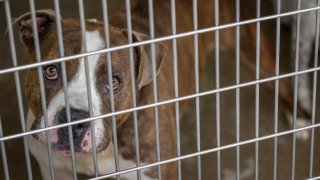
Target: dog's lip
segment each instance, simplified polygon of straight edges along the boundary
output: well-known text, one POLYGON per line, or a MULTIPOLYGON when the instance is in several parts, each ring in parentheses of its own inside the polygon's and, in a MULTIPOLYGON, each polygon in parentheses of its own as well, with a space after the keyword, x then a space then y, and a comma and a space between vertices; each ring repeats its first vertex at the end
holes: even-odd
MULTIPOLYGON (((72 156, 72 151, 68 148, 71 146, 67 145, 57 145, 53 144, 52 148, 54 151, 56 153, 60 155, 65 157, 69 157, 72 156)), ((77 155, 84 154, 89 153, 82 150, 82 149, 76 146, 74 146, 74 155, 77 156, 77 155)))
MULTIPOLYGON (((57 155, 58 154, 63 157, 71 157, 72 156, 72 152, 69 150, 60 150, 54 149, 54 151, 57 155)), ((84 152, 80 152, 74 151, 74 156, 78 156, 82 154, 84 154, 84 152)))

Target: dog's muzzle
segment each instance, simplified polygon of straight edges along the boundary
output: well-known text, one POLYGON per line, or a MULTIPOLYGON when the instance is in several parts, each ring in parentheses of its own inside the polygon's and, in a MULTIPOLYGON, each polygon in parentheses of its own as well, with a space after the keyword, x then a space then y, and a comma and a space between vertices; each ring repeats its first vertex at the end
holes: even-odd
MULTIPOLYGON (((90 126, 90 122, 84 122, 86 123, 82 123, 71 126, 72 131, 71 129, 74 144, 75 146, 80 145, 90 126)), ((61 145, 68 145, 69 143, 69 129, 68 127, 65 127, 58 129, 58 139, 59 137, 58 144, 61 145)), ((70 108, 70 121, 75 121, 87 118, 89 115, 88 113, 80 110, 70 108)), ((62 124, 68 122, 67 117, 67 112, 65 108, 64 107, 57 115, 57 120, 59 124, 62 124)))

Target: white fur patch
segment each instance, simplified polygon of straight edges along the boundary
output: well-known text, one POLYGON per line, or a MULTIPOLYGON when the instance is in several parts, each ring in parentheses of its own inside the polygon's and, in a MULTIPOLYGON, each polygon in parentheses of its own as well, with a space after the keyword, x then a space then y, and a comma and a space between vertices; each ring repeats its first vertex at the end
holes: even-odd
MULTIPOLYGON (((302 118, 298 118, 297 116, 296 123, 296 129, 306 127, 311 125, 310 120, 302 118)), ((302 130, 304 131, 300 131, 296 132, 296 135, 297 139, 304 141, 307 141, 308 140, 310 135, 309 130, 302 130)), ((289 112, 286 113, 287 118, 289 121, 290 127, 294 126, 293 125, 293 117, 291 113, 289 112)))
MULTIPOLYGON (((79 68, 73 79, 69 82, 68 87, 68 93, 70 108, 82 110, 89 113, 89 107, 87 93, 86 77, 85 72, 85 67, 84 58, 79 60, 79 68)), ((95 72, 97 64, 99 59, 99 55, 93 55, 88 57, 88 65, 91 95, 92 99, 92 104, 93 116, 101 115, 101 107, 102 103, 96 87, 96 76, 95 72)), ((48 122, 49 126, 55 126, 54 118, 61 109, 65 108, 65 101, 64 92, 62 88, 52 99, 49 103, 47 110, 48 116, 48 122)), ((86 43, 88 52, 98 50, 103 48, 104 44, 99 32, 97 31, 88 32, 87 30, 86 35, 87 42, 86 43)), ((97 146, 102 141, 104 134, 104 128, 103 124, 101 120, 94 121, 94 126, 96 141, 97 146)), ((57 129, 50 131, 52 142, 57 142, 57 129)), ((44 125, 43 116, 40 126, 41 128, 45 127, 44 125)), ((92 148, 91 142, 87 144, 91 146, 91 147, 86 147, 87 151, 92 148)), ((44 133, 41 134, 40 139, 44 140, 44 133)))
MULTIPOLYGON (((314 47, 316 23, 316 12, 309 12, 307 13, 300 14, 300 29, 299 62, 299 70, 303 70, 308 69, 310 64, 310 60, 313 59, 313 54, 312 54, 314 47)), ((303 74, 299 76, 298 89, 298 101, 302 108, 309 113, 311 113, 311 106, 312 102, 311 97, 312 92, 310 88, 310 80, 309 78, 310 74, 303 74)), ((292 39, 291 48, 291 57, 293 63, 296 51, 295 47, 296 33, 296 20, 297 16, 288 16, 283 18, 282 18, 281 22, 286 24, 291 25, 291 41, 292 39)), ((298 4, 298 0, 281 0, 281 12, 287 12, 296 10, 298 4)), ((311 8, 317 6, 317 0, 306 0, 301 2, 301 9, 311 8)), ((274 9, 277 9, 277 1, 273 0, 274 9)))
POLYGON ((311 95, 311 91, 308 76, 310 74, 303 74, 303 75, 299 77, 298 94, 298 100, 303 109, 307 111, 307 112, 311 114, 312 104, 311 95))
MULTIPOLYGON (((246 165, 240 168, 242 168, 242 169, 240 173, 240 179, 250 179, 250 177, 253 177, 254 173, 254 159, 252 158, 250 158, 246 160, 246 165)), ((226 169, 222 171, 223 177, 223 179, 226 180, 232 180, 236 179, 236 172, 234 170, 230 169, 226 169)))
POLYGON ((97 19, 87 19, 88 22, 96 23, 97 21, 97 19))
MULTIPOLYGON (((128 160, 124 159, 120 154, 119 159, 120 165, 120 169, 123 170, 132 168, 136 167, 136 162, 132 160, 128 160)), ((128 179, 128 180, 131 179, 138 179, 137 177, 137 173, 136 171, 132 171, 134 172, 127 173, 120 176, 121 178, 128 179)), ((142 169, 141 172, 141 179, 146 180, 152 180, 156 178, 152 178, 146 175, 145 173, 148 172, 148 169, 142 169)))

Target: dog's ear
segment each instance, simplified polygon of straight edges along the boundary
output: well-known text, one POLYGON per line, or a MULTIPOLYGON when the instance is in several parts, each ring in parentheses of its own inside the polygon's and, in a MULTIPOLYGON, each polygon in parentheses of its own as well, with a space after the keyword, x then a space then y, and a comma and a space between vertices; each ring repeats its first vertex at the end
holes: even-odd
MULTIPOLYGON (((50 9, 46 9, 44 10, 39 10, 35 11, 36 20, 36 24, 39 36, 39 40, 41 41, 41 40, 54 24, 56 19, 55 13, 56 12, 50 9)), ((14 24, 18 25, 20 29, 20 35, 21 39, 26 45, 30 45, 33 46, 33 41, 34 35, 32 25, 33 25, 32 21, 31 12, 26 13, 14 20, 14 24)))
MULTIPOLYGON (((139 74, 137 74, 137 84, 139 89, 153 81, 152 74, 152 51, 151 46, 149 43, 148 45, 140 46, 136 47, 136 51, 138 60, 136 61, 138 69, 135 71, 139 74)), ((160 43, 155 43, 155 56, 156 76, 159 72, 160 68, 167 53, 167 47, 160 43)), ((151 39, 146 35, 134 31, 133 30, 132 35, 133 42, 139 42, 151 39)), ((124 33, 127 33, 126 29, 124 33)))

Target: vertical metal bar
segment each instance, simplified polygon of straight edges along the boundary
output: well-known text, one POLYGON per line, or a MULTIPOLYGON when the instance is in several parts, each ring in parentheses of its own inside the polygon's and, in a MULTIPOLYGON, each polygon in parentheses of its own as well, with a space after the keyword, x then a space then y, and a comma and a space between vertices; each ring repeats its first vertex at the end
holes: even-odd
MULTIPOLYGON (((312 109, 311 124, 314 125, 315 123, 316 110, 317 88, 317 71, 314 71, 313 76, 313 86, 312 105, 312 109)), ((319 32, 320 16, 320 12, 318 9, 316 12, 316 23, 315 42, 315 46, 314 53, 315 51, 314 58, 314 67, 317 67, 318 65, 318 57, 319 39, 319 32)), ((313 127, 311 130, 310 149, 310 153, 309 172, 309 178, 312 178, 313 176, 313 168, 314 150, 314 142, 315 136, 314 138, 315 133, 315 129, 313 127)), ((317 6, 320 6, 320 0, 317 1, 317 6)))
MULTIPOLYGON (((157 85, 156 72, 156 66, 155 59, 156 61, 155 50, 155 44, 153 43, 151 43, 152 71, 153 85, 154 99, 154 103, 157 103, 158 101, 157 85)), ((154 109, 154 114, 156 130, 156 135, 157 161, 159 162, 161 161, 160 154, 160 144, 159 129, 158 110, 158 106, 155 106, 154 109)), ((153 0, 148 0, 149 21, 150 29, 150 39, 154 39, 155 38, 154 23, 153 2, 153 0)), ((158 179, 161 180, 161 166, 159 165, 157 166, 158 174, 158 179)))
MULTIPOLYGON (((109 25, 108 18, 108 5, 106 0, 102 0, 103 8, 104 32, 105 34, 106 49, 107 48, 111 47, 110 46, 109 25)), ((137 119, 136 110, 134 113, 134 124, 136 151, 136 161, 137 167, 140 166, 140 162, 138 141, 137 136, 138 138, 137 123, 137 119)), ((112 67, 111 58, 111 54, 110 52, 106 54, 107 59, 108 79, 109 87, 112 87, 112 67)), ((110 103, 111 113, 115 112, 114 98, 113 93, 113 89, 111 88, 109 89, 110 97, 110 103)), ((134 89, 134 92, 132 92, 134 99, 133 103, 135 108, 136 104, 135 97, 135 87, 134 82, 130 90, 134 89)), ((137 171, 137 178, 141 180, 141 171, 137 171)), ((116 121, 115 116, 112 116, 112 122, 115 126, 116 121)), ((115 161, 117 167, 116 168, 117 171, 119 171, 119 162, 115 161)), ((115 134, 113 137, 115 142, 116 142, 117 142, 117 137, 115 134)), ((115 151, 119 152, 118 151, 118 147, 117 143, 116 144, 115 151)), ((116 157, 115 159, 118 159, 118 153, 115 153, 116 157)), ((132 75, 131 77, 132 79, 136 76, 132 75)), ((120 176, 117 176, 117 179, 120 179, 120 176)), ((113 130, 114 134, 115 133, 117 132, 113 130)), ((132 67, 133 69, 133 64, 132 67)))
MULTIPOLYGON (((239 85, 240 83, 240 26, 236 26, 236 84, 239 85)), ((236 88, 236 141, 237 143, 240 142, 240 89, 238 88, 236 88)), ((239 180, 240 172, 240 148, 238 145, 236 148, 236 179, 239 180)), ((236 22, 240 22, 240 0, 236 0, 236 22)))
MULTIPOLYGON (((198 34, 195 34, 194 37, 194 54, 195 74, 195 93, 198 94, 199 92, 199 64, 198 41, 198 34)), ((200 98, 198 97, 196 97, 196 128, 197 148, 197 152, 200 152, 201 150, 200 128, 200 98)), ((197 0, 193 0, 193 27, 194 31, 198 30, 198 23, 197 0)), ((201 156, 197 156, 197 162, 198 180, 202 179, 201 178, 201 156)))
MULTIPOLYGON (((216 89, 219 89, 220 87, 220 56, 219 37, 219 30, 216 30, 215 33, 215 60, 216 80, 216 89)), ((220 145, 220 93, 218 93, 220 92, 216 93, 216 136, 217 146, 219 149, 220 145)), ((221 178, 221 155, 220 151, 217 151, 217 179, 220 180, 221 178)), ((215 8, 215 26, 218 27, 219 25, 219 0, 215 0, 214 4, 215 8)))
MULTIPOLYGON (((60 57, 64 57, 64 49, 62 33, 61 21, 60 12, 60 8, 59 1, 57 0, 54 1, 56 19, 57 33, 58 37, 58 41, 60 57)), ((66 66, 65 62, 61 62, 62 77, 64 94, 67 122, 71 122, 70 106, 68 93, 67 76, 66 70, 66 66)), ((73 140, 72 127, 70 126, 68 126, 69 139, 70 149, 73 149, 73 140)), ((77 179, 76 170, 75 164, 73 165, 72 165, 74 169, 73 168, 73 173, 74 179, 77 179)), ((71 150, 71 152, 74 152, 74 150, 71 150)), ((73 162, 75 160, 72 160, 72 164, 73 162)))
MULTIPOLYGON (((300 14, 301 13, 297 14, 296 29, 296 35, 295 54, 295 72, 298 72, 299 64, 299 55, 300 29, 300 14)), ((291 128, 295 129, 296 128, 297 112, 297 102, 298 84, 298 75, 294 76, 294 99, 293 104, 293 127, 291 128)), ((292 153, 292 160, 291 179, 294 180, 295 178, 295 168, 296 150, 296 133, 293 133, 292 153)), ((300 10, 301 8, 301 0, 298 0, 298 5, 297 10, 300 10)))
MULTIPOLYGON (((79 11, 80 23, 81 34, 82 38, 82 42, 83 52, 87 54, 86 35, 85 19, 84 12, 83 2, 82 0, 78 0, 79 11)), ((84 57, 85 71, 86 80, 87 92, 88 104, 89 110, 89 114, 91 118, 93 116, 92 101, 91 86, 89 70, 88 61, 88 56, 84 57)), ((90 124, 91 137, 92 145, 93 157, 94 171, 96 178, 98 175, 98 167, 97 158, 96 145, 95 134, 94 125, 94 121, 91 121, 90 124)), ((112 125, 113 127, 114 130, 114 125, 112 125)))
MULTIPOLYGON (((5 179, 8 180, 10 179, 9 175, 9 171, 8 166, 6 153, 5 146, 5 142, 0 142, 1 153, 2 159, 2 164, 3 166, 5 179)), ((0 118, 0 138, 4 137, 3 136, 3 132, 2 127, 1 115, 0 118)))
MULTIPOLYGON (((276 20, 276 59, 275 76, 279 76, 279 68, 280 48, 280 20, 282 20, 278 17, 276 20)), ((275 134, 278 133, 278 110, 279 102, 278 104, 279 98, 279 79, 276 79, 275 84, 275 96, 274 115, 274 132, 275 134)), ((276 180, 277 178, 277 170, 278 150, 278 137, 275 137, 274 140, 274 155, 273 174, 273 179, 276 180)), ((281 12, 281 0, 277 0, 277 14, 280 14, 281 12)))
MULTIPOLYGON (((260 22, 259 20, 256 24, 256 80, 258 81, 260 78, 260 22)), ((259 136, 259 100, 260 102, 259 95, 260 91, 259 86, 260 88, 259 84, 256 84, 255 105, 255 137, 258 138, 259 136)), ((258 180, 259 176, 259 143, 257 142, 255 142, 255 179, 258 180)), ((257 0, 256 15, 257 18, 260 18, 260 11, 261 5, 260 0, 257 0)))
MULTIPOLYGON (((175 98, 178 98, 179 96, 178 74, 178 70, 177 53, 177 40, 175 39, 174 38, 172 42, 173 50, 173 56, 174 76, 174 88, 175 98)), ((177 157, 180 157, 181 154, 180 149, 180 125, 179 118, 180 120, 179 106, 179 102, 175 102, 175 110, 176 130, 176 143, 177 153, 177 157)), ((171 12, 172 30, 172 34, 175 35, 176 35, 176 17, 175 0, 171 0, 171 12)), ((181 180, 181 160, 179 160, 178 163, 178 180, 181 180)))
MULTIPOLYGON (((6 18, 8 30, 10 46, 11 53, 13 65, 15 68, 17 65, 17 61, 15 45, 11 20, 12 20, 9 1, 5 1, 4 4, 5 4, 6 18)), ((25 121, 23 103, 22 97, 20 80, 19 76, 19 72, 15 71, 14 74, 16 88, 16 92, 18 100, 19 109, 20 121, 22 132, 26 132, 25 121)), ((24 151, 26 159, 27 171, 28 175, 28 179, 32 179, 32 169, 30 160, 30 156, 28 146, 27 136, 26 138, 26 135, 23 139, 24 147, 24 151)))
MULTIPOLYGON (((73 140, 72 127, 70 126, 68 126, 68 133, 69 143, 71 154, 71 161, 72 165, 73 179, 75 180, 77 179, 76 166, 74 152, 74 145, 73 140)), ((71 122, 70 109, 71 108, 67 108, 66 111, 67 118, 67 122, 71 122)), ((69 98, 65 98, 65 100, 67 99, 68 99, 69 98)), ((66 102, 67 104, 68 100, 66 102)))
MULTIPOLYGON (((36 58, 37 62, 41 62, 41 57, 39 41, 37 26, 36 21, 35 9, 34 2, 33 0, 29 0, 31 12, 32 22, 32 28, 34 36, 34 41, 36 58)), ((38 67, 38 74, 40 87, 41 101, 43 114, 45 127, 48 127, 48 118, 47 107, 45 90, 41 67, 38 67)), ((46 133, 46 137, 48 149, 48 155, 50 167, 50 174, 52 180, 54 178, 52 154, 51 149, 51 141, 50 134, 47 130, 46 133)), ((73 143, 72 138, 71 129, 72 128, 68 127, 69 133, 69 141, 71 138, 72 146, 70 142, 70 146, 71 150, 72 157, 71 157, 73 161, 74 162, 74 156, 73 143)), ((73 162, 73 169, 75 166, 75 162, 74 164, 73 162)))

